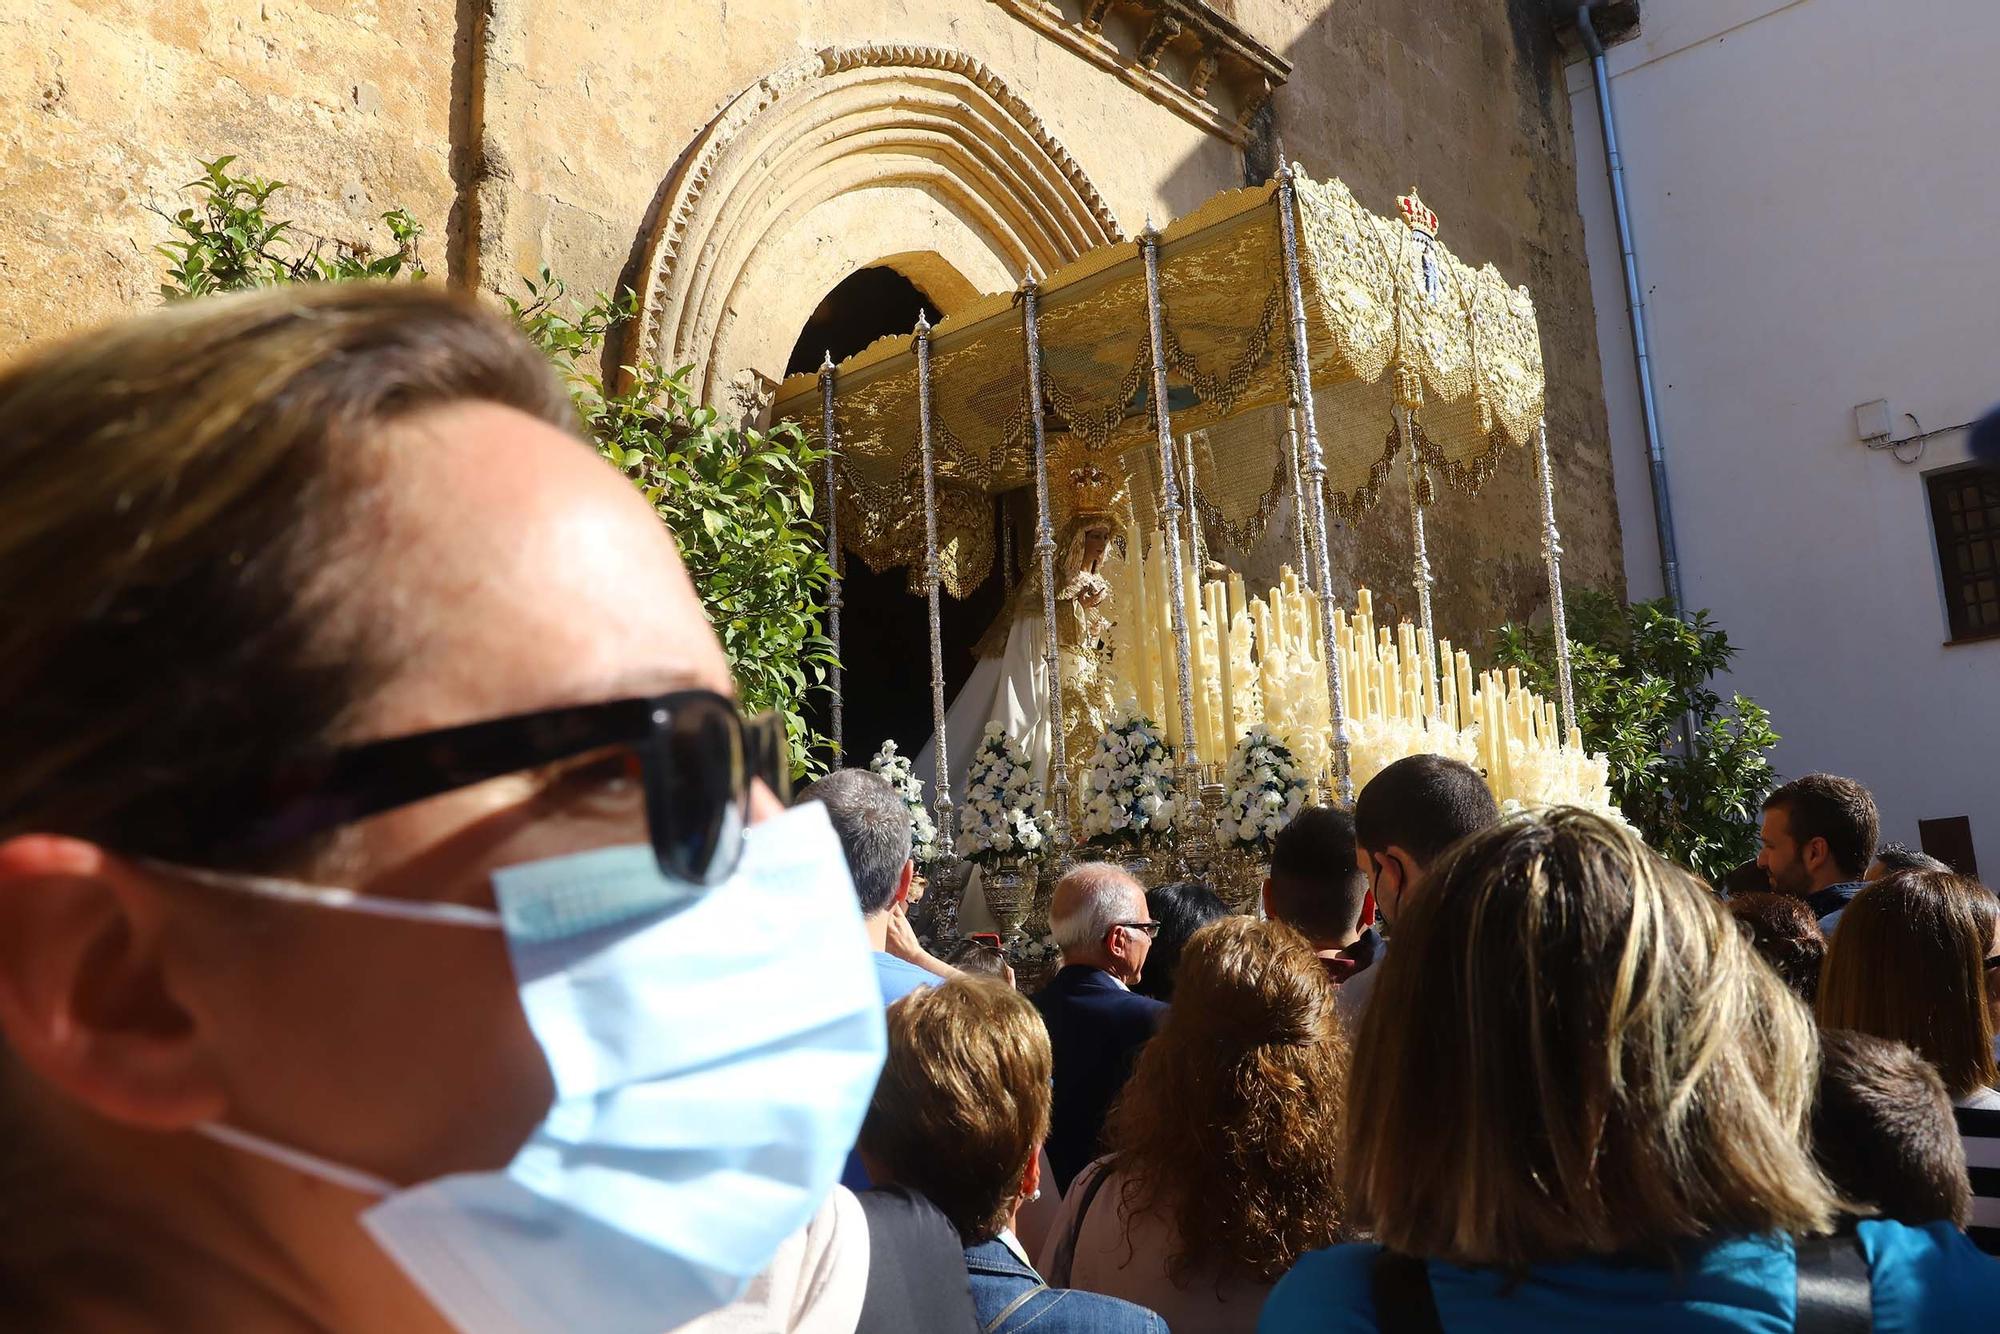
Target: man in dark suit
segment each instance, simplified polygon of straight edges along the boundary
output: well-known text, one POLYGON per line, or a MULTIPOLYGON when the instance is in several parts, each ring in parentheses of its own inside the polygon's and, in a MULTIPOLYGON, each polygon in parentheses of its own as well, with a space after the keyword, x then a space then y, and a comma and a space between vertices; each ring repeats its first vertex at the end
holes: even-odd
POLYGON ((1054 1058, 1052 1123, 1047 1149, 1058 1185, 1066 1190, 1072 1178, 1094 1158, 1108 1111, 1132 1071, 1140 1047, 1153 1035, 1168 1006, 1128 990, 1139 979, 1158 923, 1150 920, 1141 883, 1107 862, 1076 865, 1057 885, 1051 907, 1051 930, 1064 966, 1033 999, 1049 1031, 1054 1058))

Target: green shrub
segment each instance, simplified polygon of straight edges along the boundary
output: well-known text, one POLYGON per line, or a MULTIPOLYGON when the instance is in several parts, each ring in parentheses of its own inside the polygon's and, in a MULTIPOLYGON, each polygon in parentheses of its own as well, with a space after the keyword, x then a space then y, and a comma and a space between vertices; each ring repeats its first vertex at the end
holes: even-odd
MULTIPOLYGON (((1612 796, 1652 847, 1712 881, 1756 854, 1759 811, 1774 781, 1768 753, 1779 739, 1764 708, 1737 693, 1726 702, 1709 684, 1737 652, 1704 610, 1678 619, 1665 599, 1627 605, 1605 594, 1584 590, 1571 595, 1567 612, 1577 717, 1587 748, 1608 756, 1612 796), (1680 746, 1684 718, 1691 745, 1680 746)), ((1519 667, 1535 689, 1556 697, 1553 632, 1509 624, 1500 631, 1497 657, 1501 665, 1519 667)))
MULTIPOLYGON (((537 280, 524 280, 525 297, 506 296, 507 311, 564 376, 587 432, 603 455, 632 479, 674 534, 691 577, 725 650, 746 710, 780 710, 789 721, 795 772, 807 774, 825 741, 807 728, 801 709, 806 692, 823 684, 834 646, 817 631, 830 571, 814 509, 813 466, 823 458, 793 422, 762 431, 723 426, 712 408, 696 404, 688 385, 689 367, 673 371, 642 360, 623 367, 609 387, 598 369, 607 338, 636 315, 636 296, 629 291, 580 304, 569 299, 564 284, 544 269, 537 280)), ((204 175, 187 186, 196 203, 164 216, 179 235, 159 248, 172 264, 161 294, 169 301, 291 282, 425 277, 417 250, 423 228, 403 209, 382 214, 392 244, 378 255, 356 245, 304 240, 290 222, 272 217, 269 204, 286 186, 281 182, 229 174, 233 156, 202 163, 204 175)))

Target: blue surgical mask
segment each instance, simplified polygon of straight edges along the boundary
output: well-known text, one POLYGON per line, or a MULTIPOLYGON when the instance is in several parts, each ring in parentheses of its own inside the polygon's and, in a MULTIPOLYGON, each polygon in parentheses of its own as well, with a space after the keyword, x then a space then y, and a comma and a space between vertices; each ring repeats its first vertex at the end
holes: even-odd
POLYGON ((664 878, 649 845, 611 847, 503 869, 493 876, 498 912, 391 900, 262 878, 202 876, 247 891, 389 916, 504 928, 526 1016, 547 1060, 557 1095, 548 1115, 504 1170, 454 1175, 403 1189, 226 1125, 204 1127, 213 1138, 333 1182, 386 1196, 361 1221, 442 1312, 468 1334, 660 1334, 732 1301, 787 1237, 810 1220, 834 1184, 858 1132, 885 1053, 880 995, 845 860, 822 806, 814 802, 752 827, 735 876, 712 889, 664 878))

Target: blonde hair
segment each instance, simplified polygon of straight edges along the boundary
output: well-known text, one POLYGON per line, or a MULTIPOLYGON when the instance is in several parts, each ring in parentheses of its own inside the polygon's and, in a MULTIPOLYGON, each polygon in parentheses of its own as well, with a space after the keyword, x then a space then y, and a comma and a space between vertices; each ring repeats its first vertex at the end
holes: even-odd
POLYGON ((0 777, 0 838, 28 831, 73 834, 131 853, 179 854, 188 811, 205 809, 231 781, 261 771, 288 752, 322 743, 392 660, 337 576, 382 451, 396 446, 384 428, 423 409, 465 401, 494 402, 567 427, 574 413, 544 358, 507 322, 466 298, 420 284, 303 285, 181 304, 65 341, 0 373, 0 735, 8 739, 0 777))
POLYGON ((1829 1029, 1848 1029, 1907 1044, 1937 1068, 1951 1097, 1959 1099, 1996 1082, 1992 1026, 1985 983, 1985 959, 1992 949, 2000 902, 1981 885, 1948 872, 1904 871, 1887 876, 1861 891, 1844 909, 1823 967, 1817 1005, 1820 1022, 1829 1029))
POLYGON ((1278 1279, 1304 1253, 1343 1238, 1338 1168, 1348 1051, 1333 1006, 1334 988, 1307 939, 1285 924, 1232 915, 1206 926, 1190 937, 1176 972, 1175 1001, 1157 1036, 1148 1042, 1111 1115, 1107 1135, 1123 1180, 1120 1213, 1151 1212, 1170 1225, 1174 1241, 1167 1272, 1178 1283, 1209 1264, 1267 1281, 1278 1279))
POLYGON ((948 1216, 967 1245, 991 1239, 1005 1226, 1020 1198, 1025 1170, 1049 1132, 1053 1059, 1048 1035, 1034 1006, 1005 983, 963 976, 910 994, 888 1009, 888 1057, 859 1137, 859 1146, 892 1184, 916 1190, 948 1216))
POLYGON ((1826 1231, 1839 1203, 1803 1143, 1819 1058, 1813 1021, 1709 893, 1612 822, 1576 809, 1505 821, 1468 839, 1437 866, 1406 912, 1357 1037, 1344 1155, 1351 1211, 1389 1248, 1459 1263, 1516 1267, 1583 1254, 1669 1254, 1678 1241, 1705 1236, 1826 1231))

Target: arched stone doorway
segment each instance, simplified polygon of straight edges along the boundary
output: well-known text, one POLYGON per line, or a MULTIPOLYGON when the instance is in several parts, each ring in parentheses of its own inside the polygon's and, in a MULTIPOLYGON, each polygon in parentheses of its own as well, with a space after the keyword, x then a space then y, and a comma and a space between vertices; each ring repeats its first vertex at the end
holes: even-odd
POLYGON ((732 100, 690 148, 667 182, 641 259, 638 349, 664 365, 694 365, 692 386, 705 403, 757 415, 759 392, 782 377, 796 342, 821 299, 861 269, 887 264, 915 283, 948 315, 980 292, 1010 289, 1030 265, 1046 271, 1121 235, 1115 218, 1080 166, 1000 77, 965 53, 921 46, 866 46, 822 51, 770 74, 732 100))

